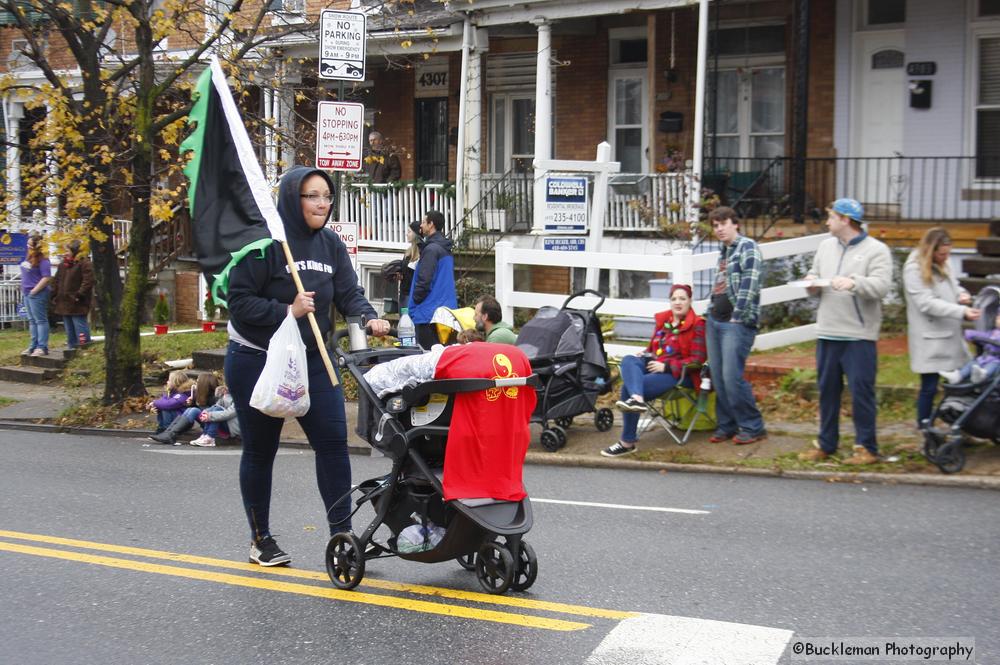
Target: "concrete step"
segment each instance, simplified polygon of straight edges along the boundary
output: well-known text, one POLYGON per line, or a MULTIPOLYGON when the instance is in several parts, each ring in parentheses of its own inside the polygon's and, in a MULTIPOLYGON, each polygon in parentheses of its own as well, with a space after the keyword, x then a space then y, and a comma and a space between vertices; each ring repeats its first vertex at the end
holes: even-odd
POLYGON ((21 356, 21 365, 40 368, 61 370, 68 364, 69 360, 61 351, 50 351, 49 355, 45 356, 35 356, 25 355, 21 356))
POLYGON ((960 284, 972 294, 975 295, 984 287, 988 285, 1000 286, 1000 279, 992 279, 972 277, 958 279, 960 284))
POLYGON ((1000 275, 1000 257, 985 257, 977 256, 962 259, 962 270, 973 277, 986 277, 992 275, 1000 275))
POLYGON ((195 369, 202 370, 222 370, 224 367, 224 362, 226 351, 223 347, 223 349, 217 349, 194 351, 192 354, 193 365, 195 369))
POLYGON ((977 239, 976 244, 976 248, 978 253, 984 256, 990 256, 995 257, 1000 256, 1000 237, 991 236, 991 237, 977 239))
POLYGON ((0 367, 0 380, 23 383, 39 384, 59 377, 61 374, 61 370, 33 367, 5 366, 7 367, 0 367))

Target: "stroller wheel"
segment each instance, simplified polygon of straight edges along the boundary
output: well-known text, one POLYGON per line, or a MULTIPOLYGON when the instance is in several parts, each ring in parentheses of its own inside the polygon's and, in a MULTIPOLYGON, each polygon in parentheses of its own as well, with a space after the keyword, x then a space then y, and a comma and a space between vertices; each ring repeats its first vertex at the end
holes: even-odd
POLYGON ((570 416, 566 417, 560 417, 555 419, 555 423, 564 430, 570 428, 573 423, 573 417, 570 416))
POLYGON ((521 540, 516 563, 517 568, 509 588, 519 591, 525 590, 533 584, 537 576, 537 559, 532 547, 525 540, 521 540))
POLYGON ((469 554, 457 557, 456 560, 462 568, 468 571, 474 571, 476 567, 476 553, 471 553, 469 554))
POLYGON ((363 578, 365 570, 365 559, 360 543, 355 535, 349 532, 340 532, 331 537, 326 550, 326 568, 332 583, 340 589, 349 590, 357 586, 363 578))
POLYGON ((938 451, 943 442, 943 437, 936 432, 930 429, 923 430, 924 439, 923 454, 928 461, 935 463, 938 451))
POLYGON ((492 594, 502 594, 509 588, 514 576, 514 559, 510 552, 500 543, 488 541, 481 546, 475 561, 477 577, 484 590, 492 594))
POLYGON ((600 408, 595 414, 595 425, 598 431, 604 432, 610 430, 614 424, 614 415, 611 409, 607 408, 600 408))
POLYGON ((558 448, 563 448, 566 444, 567 440, 567 436, 565 431, 562 427, 558 425, 554 425, 551 429, 556 435, 558 442, 558 448))
POLYGON ((962 444, 961 438, 955 437, 939 447, 933 460, 942 472, 947 474, 960 472, 965 464, 965 455, 962 444))
POLYGON ((556 452, 560 447, 560 438, 553 429, 546 429, 541 432, 540 442, 545 449, 550 452, 556 452))

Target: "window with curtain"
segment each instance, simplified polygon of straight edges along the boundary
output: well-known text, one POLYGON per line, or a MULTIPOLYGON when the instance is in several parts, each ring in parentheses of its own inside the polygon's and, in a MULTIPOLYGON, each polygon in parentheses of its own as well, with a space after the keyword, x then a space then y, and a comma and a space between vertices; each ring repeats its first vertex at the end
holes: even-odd
POLYGON ((978 44, 978 79, 975 122, 976 174, 976 178, 1000 178, 1000 36, 980 38, 978 44))

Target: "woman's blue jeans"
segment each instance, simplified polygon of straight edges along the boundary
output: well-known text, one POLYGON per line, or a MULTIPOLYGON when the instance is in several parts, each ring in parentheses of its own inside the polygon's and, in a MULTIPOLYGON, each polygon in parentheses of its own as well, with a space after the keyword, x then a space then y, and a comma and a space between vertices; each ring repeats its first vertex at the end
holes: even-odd
MULTIPOLYGON (((678 383, 674 376, 668 371, 661 373, 651 373, 646 370, 646 360, 639 356, 630 355, 622 358, 620 369, 623 385, 621 391, 621 400, 626 400, 632 395, 642 395, 644 400, 649 401, 665 393, 678 383)), ((640 413, 627 411, 622 415, 623 423, 621 441, 625 443, 635 443, 637 439, 637 429, 640 413)))
POLYGON ((41 349, 48 351, 50 328, 48 313, 49 290, 47 288, 36 295, 25 294, 24 301, 28 315, 30 336, 30 343, 29 350, 41 349))
POLYGON ((917 402, 917 423, 919 427, 925 419, 929 419, 933 409, 933 402, 938 388, 940 376, 938 373, 922 373, 920 387, 917 402))
MULTIPOLYGON (((225 361, 225 378, 234 401, 242 438, 242 452, 239 475, 241 492, 252 538, 256 540, 270 535, 269 514, 273 465, 284 420, 267 416, 249 405, 250 397, 266 361, 267 353, 230 340, 225 361)), ((319 353, 315 350, 307 353, 309 381, 310 408, 306 415, 297 419, 315 453, 317 481, 324 504, 331 534, 351 529, 350 508, 351 470, 347 447, 347 425, 342 387, 332 385, 319 353)))

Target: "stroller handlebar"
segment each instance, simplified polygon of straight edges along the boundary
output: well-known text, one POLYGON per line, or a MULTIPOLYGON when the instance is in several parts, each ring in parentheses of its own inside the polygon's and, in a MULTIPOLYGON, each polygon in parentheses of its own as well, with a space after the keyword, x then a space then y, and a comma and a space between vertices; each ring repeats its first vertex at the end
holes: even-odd
POLYGON ((403 401, 411 405, 432 394, 453 394, 463 392, 474 392, 498 387, 517 386, 529 386, 536 389, 542 388, 541 379, 535 374, 525 377, 490 379, 475 378, 469 379, 444 379, 425 382, 414 387, 405 388, 402 392, 403 401))
POLYGON ((584 289, 569 296, 564 302, 561 309, 566 309, 572 300, 582 296, 591 295, 596 296, 599 300, 598 304, 589 311, 595 312, 602 306, 605 301, 605 296, 596 290, 590 289, 584 289))

